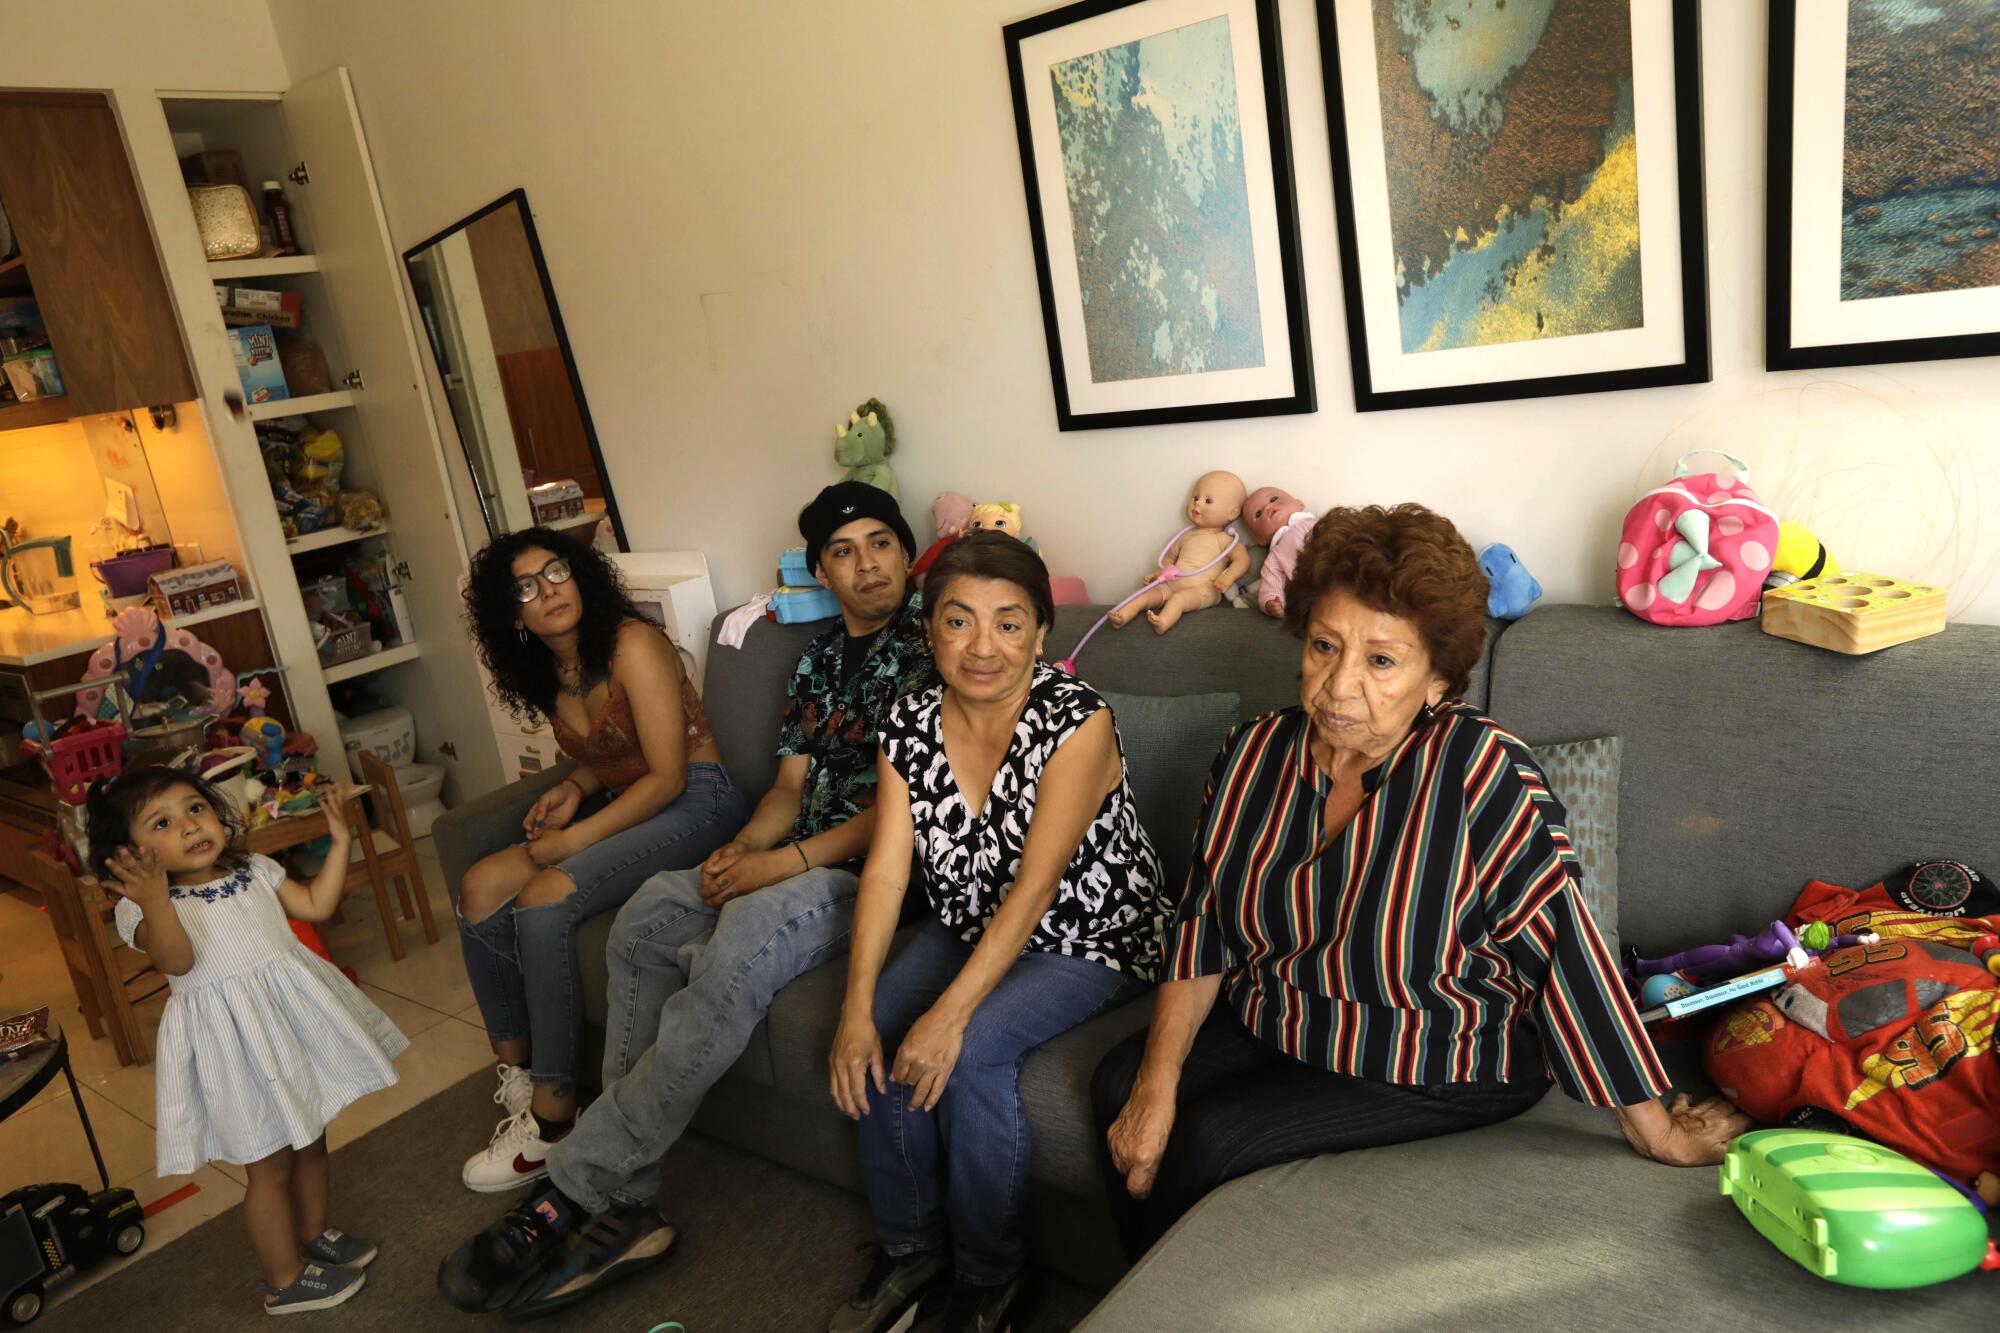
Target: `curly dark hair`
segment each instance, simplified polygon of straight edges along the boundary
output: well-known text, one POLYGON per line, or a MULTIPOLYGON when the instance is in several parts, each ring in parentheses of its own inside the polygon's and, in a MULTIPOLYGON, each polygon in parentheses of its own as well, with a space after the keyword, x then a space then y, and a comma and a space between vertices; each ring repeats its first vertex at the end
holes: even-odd
MULTIPOLYGON (((114 778, 92 782, 87 795, 85 813, 89 869, 105 883, 114 883, 107 864, 120 848, 133 844, 131 824, 156 797, 179 786, 193 789, 212 807, 223 829, 226 842, 233 845, 244 832, 243 814, 207 780, 192 773, 159 763, 132 768, 114 778)), ((232 872, 246 861, 246 855, 231 845, 217 860, 217 867, 232 872)))
POLYGON ((1284 623, 1293 636, 1304 639, 1314 606, 1335 589, 1344 589, 1372 610, 1405 618, 1417 626, 1435 672, 1446 679, 1450 696, 1463 695, 1486 644, 1485 615, 1490 586, 1471 547, 1449 520, 1422 505, 1407 503, 1388 508, 1380 506, 1336 508, 1320 516, 1307 538, 1287 587, 1284 623))
POLYGON ((463 598, 466 618, 481 660, 492 679, 495 696, 517 719, 531 714, 552 717, 559 685, 554 654, 532 633, 524 641, 516 624, 522 606, 516 595, 513 562, 523 551, 541 548, 568 561, 581 602, 577 647, 586 679, 607 674, 619 630, 627 619, 642 619, 616 566, 601 552, 558 531, 537 525, 498 536, 473 557, 463 598))

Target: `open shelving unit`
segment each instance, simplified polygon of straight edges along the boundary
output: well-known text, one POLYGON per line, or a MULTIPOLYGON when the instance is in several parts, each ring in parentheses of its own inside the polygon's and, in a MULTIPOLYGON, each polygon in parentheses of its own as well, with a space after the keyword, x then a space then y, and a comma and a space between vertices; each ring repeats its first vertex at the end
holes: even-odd
POLYGON ((460 610, 458 588, 466 563, 464 536, 419 362, 416 334, 346 71, 335 67, 270 98, 161 94, 160 105, 174 150, 147 191, 219 460, 230 483, 231 503, 275 655, 290 667, 284 682, 300 727, 312 733, 325 754, 343 750, 335 701, 366 676, 366 693, 408 708, 418 720, 418 759, 446 767, 446 799, 487 790, 499 782, 500 755, 478 693, 470 643, 448 629, 460 610), (203 255, 176 166, 191 151, 240 153, 248 180, 282 180, 302 253, 211 262, 203 255), (366 490, 380 498, 388 522, 367 530, 333 526, 287 540, 265 470, 257 425, 296 415, 339 434, 345 448, 341 491, 366 490), (236 410, 243 393, 215 288, 223 284, 295 294, 301 329, 324 354, 334 391, 253 403, 236 410), (397 587, 374 589, 395 611, 396 631, 375 630, 386 648, 328 668, 320 664, 316 642, 316 585, 358 555, 397 587))
POLYGON ((414 660, 422 655, 421 644, 409 642, 323 669, 323 677, 328 684, 334 684, 414 660))
POLYGON ((214 281, 233 281, 320 272, 320 258, 314 254, 294 254, 296 255, 208 261, 208 269, 214 281))
POLYGON ((253 422, 353 407, 355 403, 355 394, 347 390, 338 390, 327 393, 285 398, 249 404, 246 411, 253 422))
POLYGON ((376 527, 365 531, 342 526, 327 528, 287 540, 287 548, 292 555, 298 555, 335 546, 389 536, 392 527, 386 522, 376 527))

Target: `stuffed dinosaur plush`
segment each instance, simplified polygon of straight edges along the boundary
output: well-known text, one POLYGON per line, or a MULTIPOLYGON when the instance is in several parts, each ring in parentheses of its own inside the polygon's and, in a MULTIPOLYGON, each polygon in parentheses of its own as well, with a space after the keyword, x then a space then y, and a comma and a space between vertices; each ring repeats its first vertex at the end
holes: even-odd
POLYGON ((863 482, 883 490, 893 497, 899 498, 897 480, 886 459, 896 449, 895 429, 888 410, 879 400, 872 398, 853 409, 848 420, 837 425, 835 455, 836 462, 849 468, 841 480, 863 482))

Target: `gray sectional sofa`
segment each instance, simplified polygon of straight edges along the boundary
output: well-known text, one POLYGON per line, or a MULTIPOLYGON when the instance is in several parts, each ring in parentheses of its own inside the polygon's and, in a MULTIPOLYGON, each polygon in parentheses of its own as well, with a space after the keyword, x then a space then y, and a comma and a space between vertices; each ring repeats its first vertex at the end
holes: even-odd
MULTIPOLYGON (((1870 1292, 1813 1279, 1757 1236, 1718 1193, 1712 1169, 1675 1170, 1642 1161, 1625 1146, 1612 1117, 1553 1093, 1517 1121, 1449 1138, 1323 1158, 1261 1172, 1218 1189, 1128 1274, 1111 1233, 1089 1109, 1089 1078, 1103 1052, 1148 1021, 1144 1001, 1066 1034, 1030 1059, 1023 1084, 1036 1144, 1033 1221, 1038 1259, 1081 1282, 1113 1289, 1085 1326, 1094 1333, 1181 1328, 1790 1328, 1839 1324, 1936 1329, 2000 1326, 2000 1279, 1977 1275, 1915 1293, 1870 1292)), ((1652 953, 1713 941, 1772 920, 1809 878, 1864 886, 1913 858, 1948 857, 1993 870, 2000 856, 2000 627, 1955 626, 1940 636, 1853 660, 1764 636, 1753 622, 1702 630, 1660 630, 1611 608, 1546 605, 1495 635, 1469 697, 1531 744, 1620 736, 1618 933, 1652 953)), ((846 1188, 860 1188, 852 1127, 831 1108, 824 1071, 845 977, 835 961, 785 987, 744 1056, 706 1102, 698 1129, 846 1188)), ((1091 640, 1081 674, 1102 691, 1146 697, 1233 693, 1242 718, 1295 701, 1298 647, 1272 620, 1226 607, 1189 617, 1164 639, 1140 625, 1091 640)), ((786 627, 759 621, 740 650, 711 644, 704 695, 730 770, 754 797, 768 787, 785 677, 817 625, 786 627)), ((1183 711, 1155 706, 1142 730, 1122 725, 1149 829, 1165 855, 1184 867, 1192 809, 1223 724, 1211 700, 1183 711), (1195 735, 1162 734, 1161 715, 1206 718, 1195 735)), ((433 834, 448 885, 482 852, 505 841, 551 773, 471 800, 438 821, 433 834)), ((585 1061, 595 1061, 603 1015, 605 917, 579 937, 591 997, 585 1061)), ((1048 655, 1062 657, 1100 608, 1061 608, 1048 655)), ((1703 1087, 1691 1050, 1667 1046, 1668 1063, 1691 1090, 1703 1087)))

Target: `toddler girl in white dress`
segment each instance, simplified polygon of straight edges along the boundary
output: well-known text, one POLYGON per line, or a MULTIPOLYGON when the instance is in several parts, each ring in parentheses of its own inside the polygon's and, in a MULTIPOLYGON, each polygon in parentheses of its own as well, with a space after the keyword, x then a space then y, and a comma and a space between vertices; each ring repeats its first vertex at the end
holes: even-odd
POLYGON ((275 1315, 337 1306, 357 1292, 377 1246, 327 1226, 328 1163, 324 1127, 345 1105, 397 1081, 391 1062, 409 1043, 384 1014, 330 964, 304 946, 289 929, 287 915, 315 923, 329 919, 342 894, 351 840, 344 813, 351 787, 319 788, 333 841, 325 865, 309 886, 294 882, 269 858, 230 849, 241 825, 234 808, 205 782, 179 770, 150 765, 94 786, 87 809, 91 866, 122 895, 114 913, 119 936, 146 954, 171 985, 156 1044, 158 1174, 187 1174, 214 1160, 246 1168, 245 1222, 267 1283, 265 1310, 275 1315))

